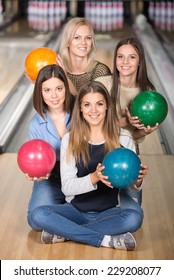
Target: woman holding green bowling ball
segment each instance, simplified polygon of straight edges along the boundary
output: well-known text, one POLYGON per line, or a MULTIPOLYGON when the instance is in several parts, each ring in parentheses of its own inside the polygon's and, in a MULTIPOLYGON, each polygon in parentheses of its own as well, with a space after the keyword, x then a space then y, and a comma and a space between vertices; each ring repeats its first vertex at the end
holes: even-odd
MULTIPOLYGON (((120 134, 120 139, 122 138, 127 139, 127 143, 132 144, 131 149, 139 154, 139 145, 145 138, 145 136, 151 133, 157 129, 159 124, 156 124, 152 127, 143 125, 140 120, 135 116, 131 116, 129 109, 132 101, 139 93, 143 91, 150 90, 154 91, 155 89, 154 85, 151 82, 148 77, 146 65, 144 49, 141 43, 137 38, 133 37, 129 37, 119 41, 115 48, 113 66, 113 75, 105 78, 98 78, 97 80, 101 82, 106 86, 112 97, 117 110, 118 121, 118 125, 121 129, 120 134)), ((130 189, 126 189, 132 197, 141 204, 142 202, 142 192, 136 193, 130 189)))
POLYGON ((113 75, 106 78, 102 78, 96 79, 102 82, 107 88, 111 94, 117 109, 118 120, 118 124, 122 129, 120 134, 131 138, 135 143, 135 149, 139 148, 137 147, 138 143, 142 142, 145 136, 157 129, 158 124, 152 127, 148 126, 144 126, 139 119, 135 116, 131 116, 129 109, 130 105, 132 101, 140 92, 148 90, 155 90, 154 86, 148 78, 144 51, 143 47, 141 43, 137 38, 133 37, 129 37, 119 41, 115 48, 114 56, 113 69, 113 75))
MULTIPOLYGON (((115 49, 113 71, 113 81, 111 91, 111 95, 115 102, 117 108, 117 112, 119 120, 119 125, 122 129, 122 135, 127 135, 128 140, 130 138, 134 139, 135 147, 138 154, 139 152, 139 144, 144 140, 145 136, 151 133, 158 128, 158 123, 153 126, 145 126, 137 116, 131 116, 129 109, 132 101, 140 92, 147 90, 155 90, 154 86, 151 82, 148 77, 146 65, 144 49, 140 41, 136 38, 131 37, 126 39, 121 40, 117 45, 115 49)), ((127 189, 132 197, 137 200, 141 204, 142 202, 142 192, 136 193, 131 190, 132 189, 127 189)))

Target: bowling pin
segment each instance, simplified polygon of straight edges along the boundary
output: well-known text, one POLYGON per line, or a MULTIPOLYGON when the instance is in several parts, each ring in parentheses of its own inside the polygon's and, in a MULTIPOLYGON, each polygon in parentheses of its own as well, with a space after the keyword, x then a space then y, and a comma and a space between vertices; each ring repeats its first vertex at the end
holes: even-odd
POLYGON ((168 1, 167 4, 167 13, 166 17, 167 21, 166 27, 167 31, 171 31, 172 29, 172 13, 173 15, 172 9, 172 5, 171 1, 168 1))
POLYGON ((148 11, 149 19, 153 21, 154 21, 154 14, 155 6, 154 1, 150 1, 148 11))
POLYGON ((166 28, 166 4, 163 0, 161 3, 161 9, 160 13, 161 11, 160 16, 160 28, 161 30, 165 30, 166 28))
POLYGON ((118 29, 121 29, 123 26, 123 2, 122 1, 118 1, 118 26, 117 24, 118 29))

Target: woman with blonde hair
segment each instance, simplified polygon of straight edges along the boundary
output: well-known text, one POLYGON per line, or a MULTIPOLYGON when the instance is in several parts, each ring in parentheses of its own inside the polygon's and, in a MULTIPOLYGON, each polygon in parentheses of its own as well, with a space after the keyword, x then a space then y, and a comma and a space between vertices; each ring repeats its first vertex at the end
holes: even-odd
POLYGON ((108 66, 100 62, 95 60, 96 51, 96 47, 95 36, 92 25, 86 18, 75 17, 68 21, 65 26, 62 33, 61 37, 61 41, 58 53, 59 53, 58 60, 59 64, 63 67, 67 74, 68 80, 69 78, 69 83, 72 94, 76 95, 80 88, 85 84, 96 79, 96 78, 111 75, 111 72, 108 66))

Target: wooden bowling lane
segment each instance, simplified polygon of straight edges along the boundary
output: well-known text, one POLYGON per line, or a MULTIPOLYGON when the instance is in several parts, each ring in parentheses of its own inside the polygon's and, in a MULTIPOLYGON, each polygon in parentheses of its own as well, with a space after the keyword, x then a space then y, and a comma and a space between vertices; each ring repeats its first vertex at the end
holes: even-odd
MULTIPOLYGON (((147 66, 148 71, 148 75, 155 86, 156 90, 164 96, 167 102, 168 106, 168 113, 166 118, 160 125, 158 130, 163 143, 164 143, 166 153, 170 154, 174 154, 174 130, 172 129, 173 125, 174 113, 173 107, 174 108, 173 90, 174 80, 173 82, 174 64, 174 52, 173 55, 173 62, 169 53, 164 46, 161 39, 159 39, 154 29, 144 18, 143 15, 139 15, 136 17, 134 29, 136 34, 141 41, 145 50, 147 66)), ((170 49, 172 52, 172 47, 170 49)), ((169 47, 169 45, 165 44, 169 47)))
POLYGON ((36 48, 41 47, 50 39, 51 33, 45 34, 40 34, 40 35, 35 32, 31 32, 31 31, 26 24, 26 20, 21 20, 15 22, 4 30, 0 30, 0 69, 1 73, 0 78, 0 106, 8 96, 13 90, 15 86, 23 75, 25 71, 24 66, 26 57, 31 50, 36 48))
POLYGON ((41 243, 40 238, 40 232, 33 231, 27 224, 27 210, 28 202, 32 189, 32 182, 26 179, 24 175, 19 169, 16 162, 16 153, 11 154, 4 154, 0 155, 0 176, 1 180, 0 197, 0 203, 1 207, 0 216, 0 256, 1 260, 63 260, 85 260, 89 259, 94 260, 159 260, 174 260, 174 221, 173 217, 174 209, 174 190, 173 186, 174 178, 174 157, 167 155, 143 155, 143 161, 149 165, 149 173, 145 181, 143 192, 144 221, 141 229, 134 234, 138 245, 137 250, 133 252, 119 251, 108 248, 97 248, 69 241, 69 242, 47 245, 41 243))

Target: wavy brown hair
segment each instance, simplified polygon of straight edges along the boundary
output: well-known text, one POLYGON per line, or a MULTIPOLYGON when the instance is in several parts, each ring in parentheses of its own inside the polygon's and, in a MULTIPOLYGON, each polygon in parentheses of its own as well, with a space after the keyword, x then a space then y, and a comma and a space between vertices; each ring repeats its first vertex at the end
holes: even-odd
POLYGON ((102 94, 106 102, 107 109, 105 118, 102 129, 103 134, 105 138, 105 153, 120 146, 119 143, 119 132, 118 128, 116 124, 117 118, 115 107, 113 104, 112 99, 104 85, 96 81, 94 81, 87 84, 81 88, 76 98, 76 99, 72 116, 71 127, 70 132, 69 143, 67 153, 67 157, 74 156, 77 163, 80 161, 80 155, 82 158, 86 166, 89 158, 89 149, 90 131, 90 127, 87 121, 85 120, 81 111, 81 106, 82 100, 85 95, 89 93, 98 93, 102 94))

